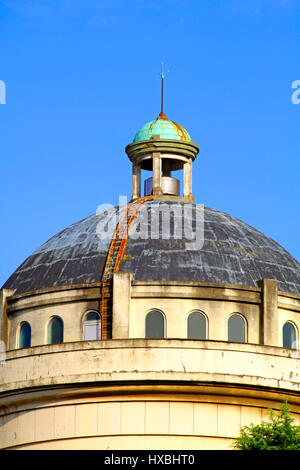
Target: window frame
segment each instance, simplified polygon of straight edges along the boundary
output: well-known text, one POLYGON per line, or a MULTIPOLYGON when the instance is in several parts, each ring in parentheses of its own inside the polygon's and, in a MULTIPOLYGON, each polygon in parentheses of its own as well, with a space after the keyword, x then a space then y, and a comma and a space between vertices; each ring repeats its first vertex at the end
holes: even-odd
POLYGON ((282 347, 287 349, 291 349, 293 350, 298 349, 298 331, 296 326, 293 321, 288 320, 286 321, 285 321, 282 327, 282 347), (295 346, 293 347, 288 346, 284 346, 284 331, 283 333, 284 327, 287 325, 291 325, 291 326, 293 329, 295 336, 295 341, 294 339, 295 346))
POLYGON ((27 321, 22 321, 19 326, 17 340, 17 348, 22 349, 26 348, 31 347, 32 331, 32 329, 30 323, 27 321), (26 325, 28 325, 30 329, 30 345, 28 346, 21 346, 21 336, 22 328, 26 325))
POLYGON ((209 337, 208 333, 209 329, 209 324, 207 315, 201 310, 198 310, 196 309, 189 312, 186 317, 186 335, 187 339, 203 341, 208 339, 209 337), (188 324, 189 318, 192 314, 196 314, 194 313, 199 314, 204 318, 205 322, 205 337, 204 339, 190 338, 189 339, 188 332, 188 324))
POLYGON ((82 341, 100 341, 102 338, 102 317, 100 312, 96 310, 92 309, 85 312, 82 317, 81 326, 81 333, 82 341), (93 323, 91 322, 95 322, 95 326, 99 327, 98 328, 99 338, 91 339, 85 339, 85 327, 86 327, 88 323, 93 323), (85 320, 85 318, 91 313, 95 313, 97 314, 99 319, 97 320, 85 320))
POLYGON ((48 345, 57 344, 62 344, 64 341, 64 323, 63 319, 59 316, 57 315, 51 316, 48 320, 46 328, 46 341, 48 345), (49 328, 51 324, 54 320, 60 320, 62 328, 62 341, 56 342, 50 342, 49 339, 49 328))
POLYGON ((145 327, 144 334, 145 339, 163 339, 167 338, 167 321, 165 313, 160 309, 156 308, 152 308, 145 313, 144 329, 145 327), (159 312, 161 315, 163 319, 163 337, 159 337, 147 336, 147 319, 148 315, 152 312, 159 312))
POLYGON ((234 342, 244 344, 248 342, 248 326, 246 317, 238 312, 234 312, 229 315, 227 319, 227 341, 230 342, 234 342), (243 320, 244 328, 244 340, 242 341, 236 341, 229 339, 229 322, 232 317, 235 317, 233 316, 239 317, 243 320))

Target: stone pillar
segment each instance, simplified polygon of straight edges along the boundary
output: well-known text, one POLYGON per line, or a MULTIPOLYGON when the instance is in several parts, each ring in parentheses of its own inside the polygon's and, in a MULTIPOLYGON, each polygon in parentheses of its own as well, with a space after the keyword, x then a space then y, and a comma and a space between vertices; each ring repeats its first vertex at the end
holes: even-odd
POLYGON ((152 169, 153 173, 152 178, 152 192, 154 196, 157 195, 161 195, 163 194, 161 184, 161 179, 162 165, 161 154, 158 152, 154 152, 152 156, 152 165, 153 163, 152 169))
POLYGON ((132 200, 136 199, 140 197, 141 189, 141 168, 139 164, 133 163, 132 166, 132 200))
POLYGON ((12 295, 13 295, 14 291, 9 289, 2 289, 0 292, 0 343, 1 341, 0 348, 0 354, 1 352, 1 345, 5 344, 6 350, 9 347, 8 342, 9 333, 8 328, 7 305, 7 298, 12 295))
POLYGON ((113 299, 112 322, 112 339, 128 338, 129 336, 130 305, 131 299, 131 287, 132 273, 128 272, 118 272, 113 274, 113 299))
POLYGON ((184 178, 183 184, 184 182, 183 195, 185 197, 192 198, 192 161, 190 158, 184 165, 183 169, 184 171, 184 178))
POLYGON ((260 330, 260 343, 264 345, 275 346, 279 346, 278 341, 278 286, 277 281, 273 280, 264 279, 258 282, 261 288, 261 307, 260 330))

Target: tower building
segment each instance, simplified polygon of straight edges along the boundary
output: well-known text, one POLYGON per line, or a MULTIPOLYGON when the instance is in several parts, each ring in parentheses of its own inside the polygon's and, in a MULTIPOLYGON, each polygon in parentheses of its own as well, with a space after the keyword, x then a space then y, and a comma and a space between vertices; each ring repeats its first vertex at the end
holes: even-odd
POLYGON ((192 185, 192 165, 200 149, 182 126, 168 119, 162 110, 156 119, 142 126, 126 149, 132 168, 132 188, 129 203, 98 212, 70 226, 51 238, 26 259, 3 285, 0 298, 2 355, 0 367, 0 448, 6 449, 230 449, 242 425, 260 422, 268 417, 270 407, 276 410, 287 399, 295 422, 300 425, 300 377, 299 344, 300 316, 300 264, 284 248, 252 227, 230 215, 196 203, 192 185), (149 174, 142 182, 142 170, 149 174))

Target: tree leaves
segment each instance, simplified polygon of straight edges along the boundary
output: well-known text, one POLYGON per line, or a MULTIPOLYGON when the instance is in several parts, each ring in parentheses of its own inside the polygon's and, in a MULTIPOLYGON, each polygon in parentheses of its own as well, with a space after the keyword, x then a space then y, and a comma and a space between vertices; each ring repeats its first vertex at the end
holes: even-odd
POLYGON ((294 421, 291 416, 287 402, 286 402, 280 407, 280 411, 277 415, 271 409, 270 414, 270 421, 264 422, 258 425, 250 424, 252 425, 242 427, 240 431, 240 437, 237 438, 233 448, 240 450, 300 450, 300 426, 291 425, 294 421))

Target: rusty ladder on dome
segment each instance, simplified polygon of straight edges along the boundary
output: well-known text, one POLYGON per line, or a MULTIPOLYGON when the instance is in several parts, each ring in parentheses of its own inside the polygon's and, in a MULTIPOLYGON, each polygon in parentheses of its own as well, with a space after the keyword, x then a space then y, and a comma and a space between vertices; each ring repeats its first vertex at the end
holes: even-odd
POLYGON ((110 247, 103 272, 101 283, 101 316, 102 320, 101 339, 108 339, 111 337, 112 329, 112 286, 113 274, 118 271, 126 246, 131 226, 135 219, 142 205, 147 201, 154 199, 150 195, 149 197, 139 198, 129 204, 124 213, 121 217, 117 225, 110 247))

